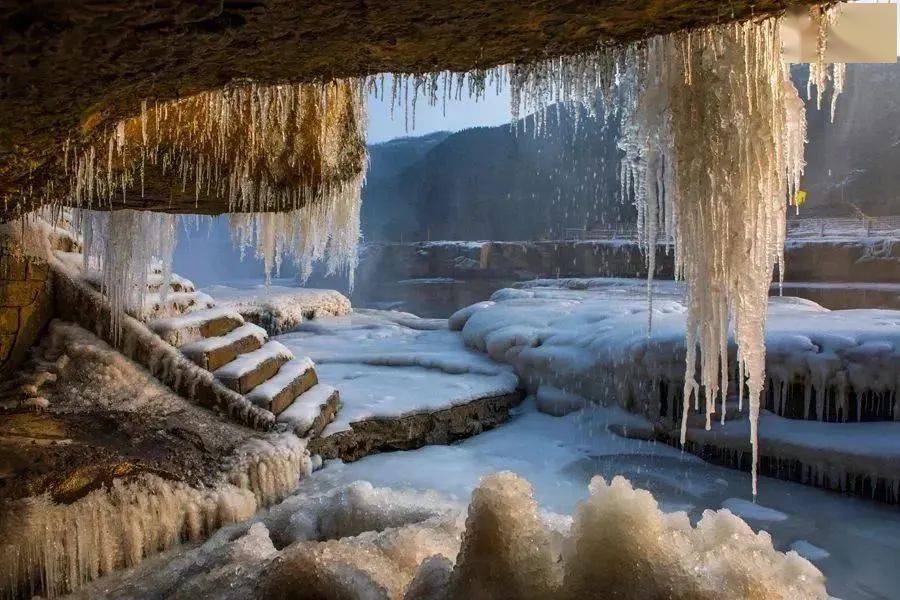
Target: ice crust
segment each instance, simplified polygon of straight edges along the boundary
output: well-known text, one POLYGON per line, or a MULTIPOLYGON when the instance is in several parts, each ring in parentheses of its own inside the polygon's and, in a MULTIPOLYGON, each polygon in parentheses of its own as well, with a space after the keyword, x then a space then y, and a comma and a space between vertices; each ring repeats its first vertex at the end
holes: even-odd
POLYGON ((663 513, 650 493, 636 488, 620 476, 607 483, 601 476, 591 480, 589 497, 577 507, 572 519, 540 512, 528 482, 510 472, 486 476, 473 494, 467 510, 434 494, 377 488, 363 481, 325 492, 296 495, 250 522, 224 529, 200 547, 164 561, 155 561, 106 584, 96 597, 145 598, 164 588, 169 597, 242 597, 290 598, 297 597, 439 600, 470 598, 586 598, 785 599, 828 599, 821 572, 795 552, 777 552, 766 532, 757 533, 728 510, 707 511, 694 527, 684 513, 663 513), (254 590, 250 581, 259 578, 260 586, 254 590), (222 574, 214 579, 203 572, 222 574))

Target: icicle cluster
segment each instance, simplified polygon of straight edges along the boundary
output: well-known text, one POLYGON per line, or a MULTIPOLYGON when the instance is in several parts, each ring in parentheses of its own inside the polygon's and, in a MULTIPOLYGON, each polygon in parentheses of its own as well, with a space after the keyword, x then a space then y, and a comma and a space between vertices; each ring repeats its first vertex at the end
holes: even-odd
POLYGON ((464 94, 477 101, 485 96, 489 89, 493 89, 496 94, 501 93, 508 74, 508 69, 505 65, 488 69, 477 69, 467 72, 455 72, 445 71, 420 74, 394 73, 390 75, 390 86, 385 80, 385 74, 368 77, 366 87, 375 97, 385 101, 390 89, 390 116, 394 117, 396 109, 402 108, 405 131, 415 129, 416 106, 420 98, 424 98, 429 106, 435 106, 440 102, 445 115, 448 101, 461 100, 464 94))
POLYGON ((311 204, 288 212, 242 213, 229 215, 233 241, 244 253, 247 248, 254 248, 256 257, 263 260, 268 283, 272 274, 279 272, 283 257, 288 256, 298 268, 301 279, 305 281, 312 272, 313 264, 321 260, 326 260, 328 274, 342 272, 349 276, 351 288, 357 261, 357 246, 360 236, 361 181, 354 180, 346 184, 339 190, 334 192, 331 201, 311 204))
MULTIPOLYGON (((754 492, 756 488, 757 427, 765 364, 764 330, 768 292, 775 265, 783 265, 786 201, 794 197, 804 167, 803 150, 806 139, 805 110, 781 56, 780 19, 772 18, 661 36, 629 46, 609 48, 594 54, 559 59, 513 68, 513 115, 522 108, 542 110, 559 101, 576 101, 590 108, 596 100, 602 101, 606 114, 621 118, 622 196, 633 197, 639 211, 638 229, 652 279, 656 245, 662 238, 674 244, 677 273, 685 280, 688 311, 685 410, 693 397, 696 409, 703 389, 708 425, 720 397, 723 414, 728 384, 728 341, 730 324, 738 347, 739 393, 742 405, 745 382, 749 399, 754 460, 754 492)), ((836 68, 834 97, 839 91, 841 68, 836 68)), ((682 444, 685 437, 687 410, 683 411, 682 444)), ((831 13, 815 12, 824 20, 831 13)))
POLYGON ((112 331, 119 332, 119 322, 124 311, 138 313, 142 310, 150 276, 154 274, 162 276, 163 284, 160 288, 161 301, 165 301, 172 273, 171 268, 176 240, 176 219, 174 215, 129 210, 101 211, 76 210, 74 218, 76 228, 80 226, 84 249, 84 272, 89 275, 92 270, 100 270, 101 291, 109 298, 112 309, 112 331))
MULTIPOLYGON (((268 277, 286 254, 295 260, 304 276, 308 276, 313 262, 329 255, 328 272, 355 268, 361 191, 366 168, 364 81, 353 79, 318 85, 307 84, 264 86, 247 83, 151 106, 144 102, 139 116, 119 122, 96 142, 76 152, 66 143, 63 162, 71 177, 69 204, 85 208, 112 208, 139 184, 141 197, 157 184, 160 173, 180 183, 182 194, 193 194, 196 203, 203 197, 227 198, 230 213, 258 213, 234 216, 235 236, 241 246, 255 245, 257 254, 265 260, 268 277)), ((166 215, 146 215, 124 210, 111 213, 85 212, 81 222, 86 246, 85 265, 101 269, 104 292, 110 296, 115 314, 141 306, 146 289, 146 276, 157 259, 167 277, 174 243, 174 218, 166 215)))
POLYGON ((27 597, 38 594, 49 599, 76 589, 86 582, 120 568, 134 566, 147 556, 169 548, 185 540, 200 540, 222 525, 249 518, 258 507, 253 492, 228 485, 209 490, 200 490, 181 483, 168 481, 154 475, 145 474, 130 483, 118 478, 107 488, 98 489, 70 504, 54 503, 47 494, 8 507, 17 510, 14 517, 8 514, 0 530, 4 534, 0 546, 0 560, 4 567, 0 581, 0 594, 8 598, 27 597))
POLYGON ((816 101, 817 109, 821 110, 823 99, 830 80, 833 86, 830 108, 830 120, 834 121, 837 100, 843 89, 846 67, 845 63, 827 63, 825 58, 826 52, 827 29, 840 15, 840 3, 827 8, 821 7, 812 7, 811 13, 817 28, 817 54, 815 62, 810 64, 806 91, 808 100, 812 98, 812 86, 816 86, 816 101))
POLYGON ((311 473, 310 457, 304 442, 290 434, 266 438, 252 439, 239 449, 236 464, 225 474, 228 480, 207 488, 199 488, 146 473, 132 480, 118 479, 70 504, 52 502, 49 494, 10 504, 6 518, 0 521, 0 597, 16 598, 38 594, 50 598, 75 590, 87 582, 121 568, 135 566, 148 556, 169 549, 183 541, 194 541, 205 538, 221 526, 248 519, 259 509, 279 502, 296 489, 299 481, 311 473))
POLYGON ((364 96, 362 80, 347 79, 320 85, 306 84, 263 86, 252 83, 234 85, 175 101, 149 105, 144 101, 140 115, 119 122, 96 142, 74 154, 65 147, 64 165, 72 177, 70 204, 91 209, 96 203, 111 205, 139 183, 142 197, 145 192, 145 175, 150 166, 178 180, 184 193, 228 199, 229 212, 290 210, 342 194, 347 182, 359 181, 366 165, 364 96))

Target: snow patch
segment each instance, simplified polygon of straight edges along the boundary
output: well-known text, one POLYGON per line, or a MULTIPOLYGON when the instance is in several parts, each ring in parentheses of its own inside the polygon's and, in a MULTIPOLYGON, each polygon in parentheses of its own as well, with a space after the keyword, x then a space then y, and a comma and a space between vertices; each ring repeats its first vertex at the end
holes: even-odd
POLYGON ((221 378, 235 379, 253 371, 261 364, 272 359, 282 359, 286 361, 292 360, 294 356, 288 348, 276 341, 269 341, 262 347, 254 351, 240 355, 231 362, 221 367, 214 372, 215 376, 221 378))

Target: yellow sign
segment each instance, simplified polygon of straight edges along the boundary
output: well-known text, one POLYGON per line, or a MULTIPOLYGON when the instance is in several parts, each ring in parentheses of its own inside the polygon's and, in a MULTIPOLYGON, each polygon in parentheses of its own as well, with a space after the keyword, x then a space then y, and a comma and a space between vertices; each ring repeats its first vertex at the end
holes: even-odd
POLYGON ((803 190, 798 190, 795 195, 793 202, 794 206, 801 206, 805 203, 807 196, 807 192, 803 190))

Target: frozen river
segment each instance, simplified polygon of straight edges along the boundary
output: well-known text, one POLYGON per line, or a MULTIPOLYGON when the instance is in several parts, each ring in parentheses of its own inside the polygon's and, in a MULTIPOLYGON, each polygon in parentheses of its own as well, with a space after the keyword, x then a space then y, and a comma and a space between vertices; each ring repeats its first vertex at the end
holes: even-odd
MULTIPOLYGON (((349 464, 332 461, 301 483, 298 492, 305 495, 333 489, 360 479, 378 486, 421 491, 432 490, 464 505, 482 476, 499 471, 512 471, 528 479, 534 487, 536 501, 545 512, 567 515, 588 495, 587 484, 594 475, 628 477, 636 486, 650 490, 666 511, 685 511, 695 523, 706 509, 727 508, 747 521, 755 529, 770 532, 777 550, 793 549, 810 560, 827 575, 830 595, 846 599, 896 599, 900 581, 900 511, 895 507, 770 478, 761 478, 759 498, 752 500, 750 478, 746 473, 712 465, 668 445, 622 438, 606 430, 609 425, 637 423, 640 418, 615 408, 590 407, 560 418, 538 412, 531 398, 520 407, 509 422, 493 430, 449 446, 430 446, 417 450, 377 454, 349 464)), ((318 319, 310 328, 278 337, 286 344, 322 354, 322 380, 341 389, 341 381, 326 381, 330 369, 340 368, 342 378, 359 388, 344 372, 353 370, 344 363, 329 365, 325 357, 343 353, 341 343, 372 358, 382 352, 414 357, 425 366, 411 367, 406 357, 396 367, 398 388, 411 368, 428 368, 427 350, 451 353, 455 360, 462 360, 468 351, 451 338, 458 335, 443 329, 404 327, 402 319, 380 319, 377 313, 369 313, 351 328, 349 317, 318 319), (360 338, 347 333, 358 328, 360 338)), ((408 309, 439 295, 438 289, 465 284, 445 282, 405 283, 397 307, 408 309)), ((428 315, 437 316, 451 309, 456 298, 469 302, 477 297, 464 292, 447 298, 428 315)), ((391 365, 381 365, 378 373, 380 389, 392 386, 391 365)), ((358 395, 359 390, 348 389, 348 396, 358 395)), ((413 390, 418 394, 427 393, 427 387, 413 390)))

